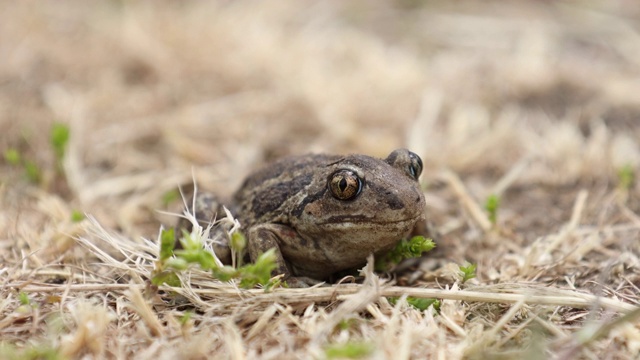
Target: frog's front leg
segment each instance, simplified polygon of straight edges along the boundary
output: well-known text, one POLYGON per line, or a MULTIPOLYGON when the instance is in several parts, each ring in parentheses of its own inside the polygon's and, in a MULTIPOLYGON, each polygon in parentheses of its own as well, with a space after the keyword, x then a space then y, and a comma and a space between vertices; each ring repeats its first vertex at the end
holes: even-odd
POLYGON ((295 276, 284 257, 281 247, 282 244, 295 244, 298 234, 289 226, 277 224, 263 224, 251 227, 247 232, 248 244, 248 250, 251 261, 255 263, 258 257, 263 253, 271 249, 275 249, 275 257, 276 267, 272 273, 273 276, 282 274, 289 287, 295 288, 308 287, 320 283, 320 281, 306 277, 295 276))

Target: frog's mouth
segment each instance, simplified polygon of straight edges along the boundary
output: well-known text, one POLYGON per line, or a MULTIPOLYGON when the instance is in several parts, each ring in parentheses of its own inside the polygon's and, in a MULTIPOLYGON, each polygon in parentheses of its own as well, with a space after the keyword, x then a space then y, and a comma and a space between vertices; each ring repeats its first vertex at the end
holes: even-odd
POLYGON ((349 215, 347 216, 333 216, 329 218, 325 221, 317 223, 320 225, 326 226, 326 225, 339 227, 342 226, 367 224, 376 225, 384 225, 401 224, 413 222, 415 223, 423 215, 418 215, 414 217, 411 217, 398 220, 385 220, 373 218, 369 216, 363 215, 349 215))

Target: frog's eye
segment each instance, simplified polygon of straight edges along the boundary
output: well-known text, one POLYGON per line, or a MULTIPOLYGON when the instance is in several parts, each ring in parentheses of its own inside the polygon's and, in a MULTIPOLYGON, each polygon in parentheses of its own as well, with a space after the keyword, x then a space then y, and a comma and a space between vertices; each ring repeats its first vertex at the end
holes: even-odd
POLYGON ((363 181, 357 174, 350 170, 343 169, 337 171, 331 175, 328 180, 328 187, 334 197, 340 200, 349 200, 353 199, 359 195, 363 187, 363 181))
POLYGON ((408 166, 408 172, 411 177, 417 180, 419 177, 423 169, 423 164, 421 158, 416 154, 412 152, 409 152, 409 158, 410 162, 408 166))

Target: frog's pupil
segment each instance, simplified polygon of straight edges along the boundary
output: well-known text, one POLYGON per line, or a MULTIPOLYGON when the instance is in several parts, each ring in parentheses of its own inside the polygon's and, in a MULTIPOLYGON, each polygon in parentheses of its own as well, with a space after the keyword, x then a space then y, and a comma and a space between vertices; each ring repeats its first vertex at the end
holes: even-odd
POLYGON ((342 178, 339 184, 340 189, 341 191, 345 191, 348 185, 347 180, 344 178, 342 178))

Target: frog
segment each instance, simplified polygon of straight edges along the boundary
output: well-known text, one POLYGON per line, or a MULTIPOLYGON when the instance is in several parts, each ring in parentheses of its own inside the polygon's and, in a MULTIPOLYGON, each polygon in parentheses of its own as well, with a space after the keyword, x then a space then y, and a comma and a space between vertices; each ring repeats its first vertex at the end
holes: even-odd
MULTIPOLYGON (((230 200, 225 202, 209 192, 197 193, 192 201, 199 224, 204 227, 214 219, 225 217, 224 204, 241 225, 240 229, 247 239, 247 260, 254 261, 264 252, 274 248, 276 267, 272 274, 282 276, 290 287, 305 287, 330 279, 334 274, 364 265, 370 254, 378 255, 389 251, 401 240, 424 231, 426 222, 426 202, 419 180, 424 166, 420 156, 402 147, 393 151, 384 159, 358 154, 341 155, 317 154, 284 157, 249 174, 230 200)), ((216 243, 212 250, 224 264, 231 264, 231 251, 227 240, 216 243)))

